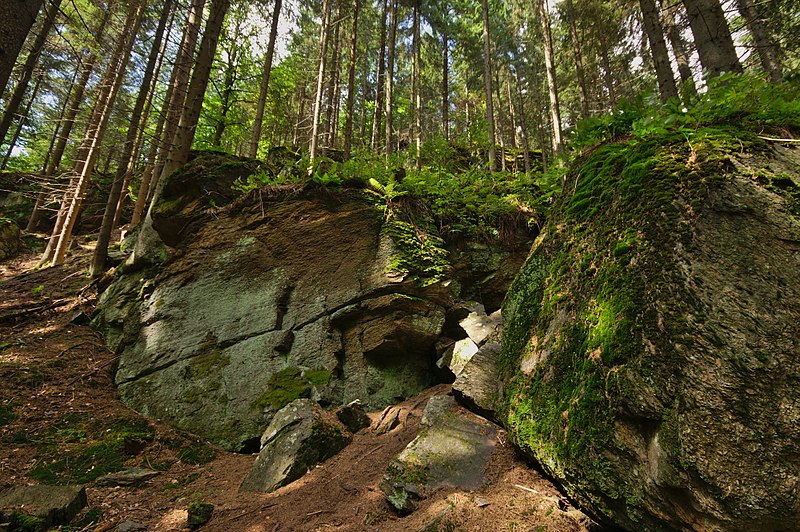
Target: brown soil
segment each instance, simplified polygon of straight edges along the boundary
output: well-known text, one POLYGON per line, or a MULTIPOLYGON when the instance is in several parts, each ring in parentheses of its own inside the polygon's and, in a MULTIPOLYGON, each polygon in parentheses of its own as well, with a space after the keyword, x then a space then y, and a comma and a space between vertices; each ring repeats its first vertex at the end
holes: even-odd
MULTIPOLYGON (((398 405, 404 422, 391 432, 380 434, 370 428, 360 432, 343 452, 308 473, 305 477, 271 494, 238 493, 238 487, 256 457, 233 454, 205 445, 192 436, 150 419, 151 436, 126 436, 121 451, 125 467, 144 467, 162 470, 159 476, 138 487, 100 488, 93 480, 86 482, 89 505, 70 530, 112 530, 127 520, 145 525, 148 530, 184 530, 188 504, 196 499, 215 505, 212 519, 203 529, 212 531, 377 530, 529 530, 580 531, 592 524, 570 506, 553 486, 520 460, 500 430, 497 443, 498 450, 487 468, 487 483, 475 493, 443 487, 421 503, 417 511, 403 518, 393 512, 378 488, 388 462, 414 438, 427 397, 447 390, 439 386, 398 405)), ((36 255, 30 253, 0 265, 0 487, 36 483, 31 473, 58 467, 58 460, 78 456, 81 451, 109 437, 115 423, 141 423, 141 416, 120 403, 111 379, 115 356, 105 348, 102 337, 88 326, 69 323, 79 311, 91 315, 97 293, 85 274, 89 258, 85 251, 74 254, 66 265, 35 271, 36 255)), ((100 465, 100 457, 97 463, 53 477, 53 482, 65 482, 100 465)))

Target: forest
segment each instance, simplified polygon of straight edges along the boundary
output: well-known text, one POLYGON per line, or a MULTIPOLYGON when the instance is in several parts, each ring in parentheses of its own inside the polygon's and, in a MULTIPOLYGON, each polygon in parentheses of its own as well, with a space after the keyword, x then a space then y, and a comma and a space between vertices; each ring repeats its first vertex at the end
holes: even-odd
POLYGON ((431 530, 790 530, 800 519, 800 143, 800 0, 161 0, 0 0, 0 530, 431 530))
POLYGON ((778 83, 791 77, 798 64, 798 7, 795 0, 577 1, 414 1, 290 3, 224 0, 183 2, 26 0, 6 3, 2 13, 4 40, 0 81, 3 113, 0 128, 2 168, 26 173, 31 181, 27 190, 35 204, 27 229, 37 228, 43 213, 58 215, 41 264, 63 263, 83 199, 94 182, 102 185, 108 200, 92 271, 102 271, 111 233, 120 224, 137 225, 157 193, 159 181, 187 161, 191 150, 216 150, 247 157, 266 157, 281 146, 302 155, 310 176, 319 170, 320 158, 424 173, 463 154, 490 173, 499 172, 516 181, 558 187, 557 173, 581 147, 574 141, 582 126, 639 105, 642 116, 666 108, 676 111, 692 107, 717 77, 745 73, 760 82, 778 83))

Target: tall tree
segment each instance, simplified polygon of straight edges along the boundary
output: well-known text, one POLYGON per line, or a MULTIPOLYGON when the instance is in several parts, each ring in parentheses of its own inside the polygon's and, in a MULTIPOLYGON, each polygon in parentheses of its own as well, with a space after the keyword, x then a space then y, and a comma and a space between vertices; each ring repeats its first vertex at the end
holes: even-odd
POLYGON ((0 4, 0 96, 4 92, 13 68, 27 36, 36 19, 42 4, 42 0, 3 0, 0 4))
POLYGON ((372 150, 378 150, 384 108, 385 84, 385 61, 387 30, 388 8, 388 0, 382 0, 382 10, 380 26, 380 34, 379 55, 377 67, 376 86, 376 92, 374 112, 371 142, 372 150))
POLYGON ((61 0, 52 0, 46 7, 43 21, 39 28, 39 32, 34 41, 22 68, 20 77, 7 104, 0 122, 0 145, 4 141, 13 120, 16 116, 34 72, 35 68, 54 22, 60 6, 61 0))
POLYGON ((119 159, 115 176, 110 190, 90 268, 90 275, 95 276, 105 271, 108 247, 114 226, 113 222, 115 217, 123 186, 128 176, 132 171, 132 155, 143 112, 155 71, 163 37, 172 9, 173 0, 166 0, 163 5, 161 14, 148 57, 138 95, 130 116, 130 121, 119 159))
POLYGON ((275 0, 273 9, 269 40, 267 50, 265 54, 258 100, 250 149, 249 156, 255 158, 257 154, 262 132, 264 111, 269 84, 279 23, 282 4, 282 0, 275 0))
POLYGON ((355 99, 355 72, 358 42, 358 20, 360 8, 360 0, 355 0, 353 11, 353 19, 350 40, 350 55, 348 69, 348 83, 347 106, 345 130, 343 151, 345 160, 350 159, 352 147, 353 123, 353 119, 355 99))
POLYGON ((538 0, 538 5, 539 17, 543 38, 543 47, 550 104, 550 114, 552 126, 551 136, 552 140, 552 147, 554 152, 560 152, 562 145, 562 139, 560 109, 557 85, 549 15, 546 0, 538 0))
POLYGON ((387 47, 387 63, 385 75, 386 82, 385 87, 385 146, 387 161, 389 156, 393 154, 394 150, 393 137, 393 100, 394 78, 394 71, 396 40, 397 28, 398 24, 397 17, 397 4, 398 0, 389 0, 390 4, 389 23, 389 31, 387 47))
POLYGON ((324 0, 322 22, 320 30, 318 70, 317 76, 315 97, 313 111, 312 128, 310 148, 310 160, 312 167, 309 168, 309 172, 313 171, 313 164, 317 156, 319 141, 319 124, 321 116, 321 112, 325 71, 325 65, 329 34, 331 4, 332 0, 324 0))
POLYGON ((696 90, 692 71, 690 63, 690 55, 687 50, 687 45, 676 19, 676 12, 682 4, 672 4, 670 0, 661 0, 662 14, 662 22, 674 54, 681 82, 685 90, 692 92, 696 90))
POLYGON ((578 83, 578 88, 580 92, 581 115, 584 119, 589 116, 589 102, 584 69, 582 48, 580 39, 578 34, 575 9, 572 0, 565 0, 566 11, 568 20, 576 70, 576 74, 578 83))
POLYGON ((420 9, 419 0, 414 0, 413 7, 412 52, 413 56, 412 61, 413 69, 412 92, 412 100, 411 105, 414 111, 414 120, 413 127, 414 133, 413 140, 415 144, 415 150, 416 168, 421 169, 422 161, 421 157, 422 129, 421 116, 422 112, 421 97, 421 60, 420 9))
POLYGON ((482 0, 482 29, 484 61, 484 79, 486 99, 486 116, 488 132, 488 159, 490 171, 495 171, 496 163, 495 145, 496 143, 495 134, 492 89, 492 79, 491 44, 490 37, 488 0, 482 0))
POLYGON ((63 220, 63 224, 57 236, 57 242, 51 256, 43 259, 52 261, 53 265, 63 263, 71 240, 72 233, 99 151, 117 94, 122 83, 135 38, 141 22, 144 9, 144 0, 132 0, 129 6, 128 13, 122 30, 122 34, 112 55, 99 86, 97 98, 79 152, 82 158, 77 161, 74 171, 77 181, 63 220))
POLYGON ((696 47, 703 67, 713 78, 725 72, 742 72, 742 68, 735 49, 728 24, 719 0, 683 0, 696 47))
POLYGON ((771 37, 764 21, 764 18, 759 11, 759 7, 751 0, 737 0, 737 7, 739 11, 744 18, 753 39, 753 44, 760 59, 762 66, 769 76, 771 81, 778 82, 782 80, 783 76, 782 67, 778 52, 777 46, 771 37))
POLYGON ((189 155, 200 115, 204 96, 208 85, 214 57, 226 14, 230 6, 230 0, 211 0, 210 14, 206 24, 185 100, 184 106, 167 160, 162 171, 161 182, 174 171, 188 161, 189 155))
POLYGON ((662 101, 679 97, 664 37, 664 33, 660 23, 661 18, 655 0, 638 0, 643 18, 643 23, 649 43, 657 78, 659 93, 662 101))

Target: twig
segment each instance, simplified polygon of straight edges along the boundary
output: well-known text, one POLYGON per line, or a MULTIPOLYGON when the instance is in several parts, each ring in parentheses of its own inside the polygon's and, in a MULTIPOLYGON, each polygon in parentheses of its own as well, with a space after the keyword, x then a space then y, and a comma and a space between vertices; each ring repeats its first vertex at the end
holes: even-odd
POLYGON ((517 484, 513 484, 513 486, 524 491, 525 491, 536 494, 541 494, 537 490, 524 486, 517 484))
POLYGON ((759 138, 766 141, 782 143, 799 144, 800 144, 800 139, 782 139, 769 137, 758 135, 758 139, 759 138))
POLYGON ((307 514, 306 517, 309 517, 329 512, 329 510, 320 510, 318 511, 312 512, 307 514))

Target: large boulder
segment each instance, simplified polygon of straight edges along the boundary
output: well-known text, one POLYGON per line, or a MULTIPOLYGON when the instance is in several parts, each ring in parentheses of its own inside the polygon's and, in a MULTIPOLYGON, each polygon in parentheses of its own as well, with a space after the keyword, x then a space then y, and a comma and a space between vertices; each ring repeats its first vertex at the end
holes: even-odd
POLYGON ((800 158, 796 149, 775 148, 748 136, 744 145, 757 155, 742 155, 742 144, 724 130, 699 130, 684 138, 683 133, 601 146, 589 155, 566 183, 566 190, 503 305, 506 324, 501 363, 504 382, 504 419, 512 440, 599 518, 630 530, 774 530, 794 527, 800 520, 800 349, 797 325, 800 318, 800 226, 798 215, 800 158))
POLYGON ((240 491, 271 492, 298 479, 317 464, 336 454, 350 442, 352 435, 347 432, 315 403, 308 399, 298 399, 281 409, 275 416, 261 438, 262 448, 251 470, 240 487, 240 491))
POLYGON ((30 516, 25 521, 33 527, 38 527, 42 529, 57 525, 66 525, 87 505, 87 497, 85 487, 78 486, 29 485, 31 486, 16 486, 0 492, 0 523, 5 523, 7 519, 13 523, 18 516, 30 516))

